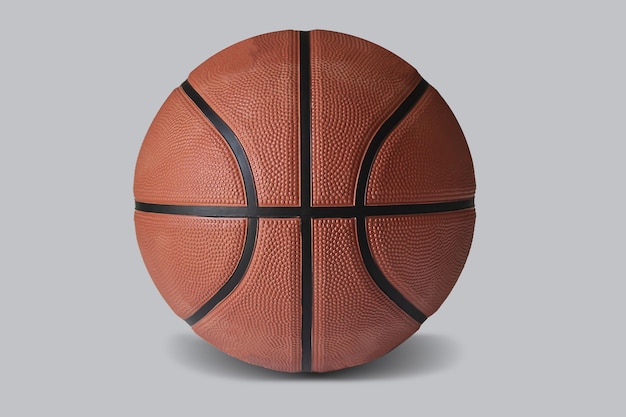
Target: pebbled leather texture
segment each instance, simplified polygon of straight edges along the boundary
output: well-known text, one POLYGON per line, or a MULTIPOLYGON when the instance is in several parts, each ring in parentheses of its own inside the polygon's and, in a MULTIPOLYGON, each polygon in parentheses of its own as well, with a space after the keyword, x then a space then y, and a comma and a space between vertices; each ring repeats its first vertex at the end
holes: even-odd
POLYGON ((407 215, 387 214, 365 217, 355 208, 358 177, 365 154, 378 130, 415 90, 423 94, 385 138, 374 158, 367 184, 359 192, 361 204, 383 206, 462 202, 474 198, 475 184, 471 156, 458 121, 434 87, 415 88, 423 79, 412 66, 386 49, 354 36, 326 31, 311 31, 307 39, 310 54, 310 114, 301 114, 301 99, 309 93, 301 91, 300 32, 284 30, 247 39, 217 53, 190 73, 188 84, 232 130, 250 165, 259 207, 296 208, 273 218, 270 210, 251 212, 239 210, 228 218, 228 207, 251 207, 237 158, 226 141, 182 88, 176 88, 163 104, 146 135, 135 167, 134 199, 158 211, 158 205, 182 207, 176 213, 135 211, 136 236, 145 264, 161 295, 177 315, 187 320, 198 335, 226 353, 254 365, 287 372, 325 372, 363 364, 385 354, 417 331, 422 324, 369 274, 378 269, 400 296, 428 317, 440 307, 458 279, 469 252, 474 230, 475 208, 407 215), (308 173, 301 165, 301 120, 310 116, 310 207, 300 208, 303 189, 300 182, 308 173), (184 206, 218 207, 222 217, 200 217, 197 211, 185 214, 184 206), (341 207, 337 218, 313 217, 311 207, 341 207), (367 244, 376 268, 364 262, 363 245, 367 244), (311 332, 303 334, 308 316, 311 332), (221 289, 224 297, 214 297, 221 289), (195 312, 198 320, 188 320, 195 312))
POLYGON ((298 206, 300 197, 299 178, 299 112, 298 75, 299 71, 298 50, 298 32, 285 31, 256 37, 238 43, 215 55, 203 63, 191 73, 188 79, 202 97, 234 131, 245 150, 251 166, 257 189, 260 206, 298 206))
POLYGON ((419 323, 415 322, 383 294, 369 276, 360 256, 356 233, 356 219, 314 219, 313 224, 313 280, 314 286, 313 333, 313 372, 324 372, 353 366, 368 362, 388 352, 413 334, 419 327, 419 323))
POLYGON ((169 96, 157 114, 147 133, 140 150, 135 170, 134 190, 135 200, 159 204, 197 204, 246 205, 242 176, 233 153, 215 128, 204 118, 202 114, 181 89, 177 87, 169 96))
POLYGON ((372 205, 426 203, 461 200, 474 197, 475 185, 472 160, 464 136, 456 119, 447 105, 436 90, 430 87, 413 109, 387 138, 380 149, 373 164, 368 184, 366 203, 372 205))
POLYGON ((372 255, 386 277, 403 295, 429 317, 439 308, 452 289, 459 276, 467 258, 472 240, 476 212, 473 208, 458 211, 417 215, 397 216, 375 216, 367 219, 368 242, 372 250, 372 255))
POLYGON ((193 327, 193 331, 218 348, 231 355, 249 363, 282 371, 295 372, 299 370, 301 357, 300 319, 301 315, 300 300, 301 287, 300 268, 300 225, 298 219, 260 219, 257 240, 251 263, 241 282, 231 294, 193 327))
POLYGON ((351 205, 355 203, 355 187, 362 158, 373 136, 383 122, 387 119, 419 82, 421 78, 414 68, 387 50, 362 39, 328 31, 313 31, 311 35, 311 85, 312 131, 311 145, 312 153, 312 201, 314 206, 332 206, 351 205))
POLYGON ((150 213, 135 211, 136 235, 143 259, 154 282, 163 297, 177 315, 184 318, 192 314, 226 282, 234 270, 242 254, 246 230, 247 219, 207 218, 150 213))

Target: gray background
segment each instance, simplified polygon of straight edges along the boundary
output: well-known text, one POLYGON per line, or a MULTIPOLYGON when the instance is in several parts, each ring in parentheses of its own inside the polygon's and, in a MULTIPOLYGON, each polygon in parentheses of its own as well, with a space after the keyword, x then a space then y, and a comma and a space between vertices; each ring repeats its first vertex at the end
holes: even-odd
POLYGON ((386 1, 232 2, 69 2, 3 2, 0 8, 0 130, 1 242, 0 283, 0 415, 221 415, 236 411, 241 415, 395 415, 402 412, 414 415, 625 415, 624 304, 624 152, 625 76, 623 7, 618 1, 430 2, 386 1), (203 60, 235 42, 262 33, 289 28, 305 30, 323 28, 359 36, 386 47, 412 64, 446 99, 462 125, 473 155, 478 186, 476 235, 468 263, 450 298, 419 332, 391 354, 362 367, 326 375, 286 375, 249 366, 223 354, 201 341, 163 302, 145 270, 134 238, 132 181, 135 160, 146 129, 167 95, 203 60))

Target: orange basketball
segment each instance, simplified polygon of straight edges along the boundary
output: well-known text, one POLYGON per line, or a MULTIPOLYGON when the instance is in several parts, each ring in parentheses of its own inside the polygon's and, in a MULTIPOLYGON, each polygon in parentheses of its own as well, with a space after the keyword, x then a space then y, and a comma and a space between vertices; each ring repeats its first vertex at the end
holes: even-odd
POLYGON ((366 363, 386 353, 410 337, 447 297, 464 267, 473 236, 475 182, 471 157, 460 126, 441 96, 409 64, 380 46, 346 34, 318 30, 309 32, 283 31, 260 35, 228 47, 203 63, 168 97, 149 128, 138 157, 134 182, 136 235, 149 274, 166 302, 199 336, 226 353, 251 364, 287 372, 325 372, 366 363))

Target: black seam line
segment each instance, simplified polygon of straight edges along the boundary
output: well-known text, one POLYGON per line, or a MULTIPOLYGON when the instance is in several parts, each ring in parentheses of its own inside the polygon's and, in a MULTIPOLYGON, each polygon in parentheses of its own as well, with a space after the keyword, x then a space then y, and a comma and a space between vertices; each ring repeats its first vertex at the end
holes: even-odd
MULTIPOLYGON (((381 126, 374 136, 367 150, 362 163, 357 181, 356 198, 356 207, 365 211, 366 191, 373 164, 377 154, 385 140, 418 102, 429 87, 428 83, 423 78, 400 105, 381 126)), ((387 279, 372 255, 367 236, 365 216, 357 216, 357 237, 360 248, 360 254, 370 276, 382 292, 394 303, 413 319, 419 323, 423 323, 428 317, 403 296, 387 279)), ((469 204, 473 205, 473 199, 459 202, 433 204, 427 206, 419 205, 410 209, 415 210, 435 210, 430 212, 449 211, 453 209, 467 208, 469 204)))
MULTIPOLYGON (((250 208, 256 208, 258 204, 257 196, 252 171, 248 159, 242 146, 234 132, 224 121, 208 104, 191 85, 187 79, 180 85, 186 95, 190 98, 210 122, 224 138, 233 152, 242 174, 247 204, 250 208)), ((209 313, 213 308, 233 291, 242 279, 251 261, 255 245, 258 225, 258 218, 250 217, 247 221, 246 235, 243 252, 235 269, 224 285, 205 303, 195 312, 185 320, 189 325, 193 325, 209 313)))
POLYGON ((375 216, 413 215, 455 211, 474 207, 474 198, 470 199, 438 203, 394 205, 366 206, 309 207, 306 214, 301 207, 255 207, 233 206, 208 206, 174 205, 155 204, 142 202, 135 202, 135 209, 139 211, 156 213, 205 217, 261 218, 357 218, 375 216))
POLYGON ((232 130, 223 120, 208 104, 191 85, 187 79, 180 85, 186 94, 213 125, 224 138, 232 150, 240 168, 242 174, 247 202, 249 206, 255 207, 258 205, 256 191, 252 171, 246 154, 238 138, 232 130))
POLYGON ((427 89, 429 85, 423 78, 396 110, 392 114, 381 126, 373 138, 367 150, 361 166, 357 184, 356 195, 356 206, 365 206, 366 191, 371 169, 376 156, 385 139, 417 103, 421 98, 427 89))
POLYGON ((184 320, 191 326, 192 326, 204 317, 221 301, 231 293, 242 279, 249 265, 254 250, 258 225, 258 218, 249 218, 243 253, 233 273, 223 286, 204 304, 194 313, 184 320))
POLYGON ((357 233, 358 241, 364 264, 368 272, 380 290, 400 308, 414 320, 421 324, 427 319, 427 316, 417 308, 400 293, 387 279, 374 259, 368 242, 366 228, 366 219, 360 216, 357 220, 357 233))
MULTIPOLYGON (((301 372, 311 372, 312 366, 312 343, 313 287, 312 243, 311 206, 311 70, 310 37, 309 32, 301 31, 299 48, 300 70, 299 76, 300 106, 300 162, 301 178, 300 185, 301 197, 300 206, 297 210, 301 219, 301 266, 302 282, 301 305, 302 311, 301 334, 301 372)), ((286 214, 293 213, 290 209, 286 209, 286 214)))

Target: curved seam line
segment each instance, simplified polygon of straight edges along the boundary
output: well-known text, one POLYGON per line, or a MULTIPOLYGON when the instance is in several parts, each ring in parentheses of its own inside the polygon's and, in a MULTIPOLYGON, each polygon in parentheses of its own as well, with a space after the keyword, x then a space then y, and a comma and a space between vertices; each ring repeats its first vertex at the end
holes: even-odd
POLYGON ((368 182, 372 167, 378 152, 385 140, 389 135, 419 101, 429 86, 429 85, 423 78, 406 98, 381 126, 374 136, 366 151, 365 155, 362 161, 357 183, 356 196, 356 206, 365 206, 365 201, 368 182))
POLYGON ((239 283, 245 274, 251 262, 255 245, 258 226, 258 218, 249 218, 247 228, 243 252, 236 268, 224 285, 205 303, 194 313, 184 320, 191 326, 195 324, 209 313, 213 308, 233 291, 239 283))
MULTIPOLYGON (((429 85, 423 78, 401 104, 381 126, 374 136, 365 153, 359 173, 356 192, 356 207, 364 208, 368 183, 374 161, 378 152, 385 140, 421 99, 429 85)), ((357 237, 363 262, 371 278, 383 293, 394 303, 414 320, 421 324, 426 320, 427 316, 403 296, 386 277, 373 257, 367 237, 366 216, 358 216, 357 221, 357 237)))
POLYGON ((356 219, 357 223, 357 237, 363 262, 370 276, 382 292, 394 303, 414 320, 421 324, 427 319, 426 315, 403 296, 387 279, 375 260, 372 254, 367 237, 366 228, 366 221, 365 217, 360 217, 356 219))
POLYGON ((246 154, 238 138, 234 132, 218 114, 209 105, 193 87, 187 79, 180 85, 185 93, 218 131, 225 140, 231 149, 236 159, 243 177, 245 193, 246 193, 247 205, 251 207, 258 207, 257 195, 254 181, 254 177, 246 154))
MULTIPOLYGON (((194 103, 225 140, 231 149, 237 161, 243 180, 247 203, 247 207, 253 209, 258 207, 257 195, 252 171, 246 154, 239 140, 234 132, 226 123, 209 105, 193 87, 187 79, 181 85, 182 90, 194 103)), ((247 222, 246 235, 243 252, 234 271, 223 286, 206 302, 189 317, 184 320, 192 326, 208 314, 213 308, 233 291, 242 279, 250 265, 256 240, 258 225, 258 218, 249 217, 247 222)))

